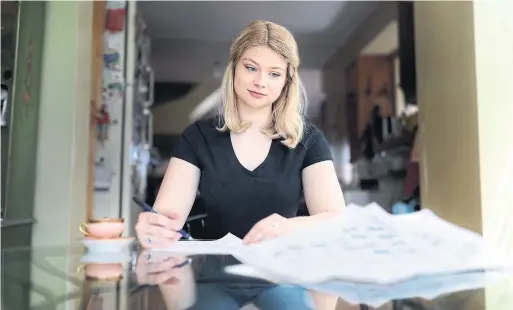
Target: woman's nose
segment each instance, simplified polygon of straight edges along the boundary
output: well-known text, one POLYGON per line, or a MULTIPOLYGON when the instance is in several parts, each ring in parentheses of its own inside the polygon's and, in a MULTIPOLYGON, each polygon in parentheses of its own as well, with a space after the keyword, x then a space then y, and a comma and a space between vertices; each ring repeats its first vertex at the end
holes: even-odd
POLYGON ((261 88, 265 87, 265 78, 263 74, 257 73, 254 80, 254 85, 259 88, 261 88))

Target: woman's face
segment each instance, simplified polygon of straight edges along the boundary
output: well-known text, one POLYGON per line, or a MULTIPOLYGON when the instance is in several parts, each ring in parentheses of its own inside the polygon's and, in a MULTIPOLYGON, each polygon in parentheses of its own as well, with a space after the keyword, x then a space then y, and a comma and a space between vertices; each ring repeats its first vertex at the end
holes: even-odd
POLYGON ((240 59, 236 65, 234 79, 234 88, 237 98, 238 104, 244 104, 257 109, 269 107, 279 98, 286 81, 287 63, 283 57, 266 46, 258 46, 256 47, 248 48, 242 55, 240 59))

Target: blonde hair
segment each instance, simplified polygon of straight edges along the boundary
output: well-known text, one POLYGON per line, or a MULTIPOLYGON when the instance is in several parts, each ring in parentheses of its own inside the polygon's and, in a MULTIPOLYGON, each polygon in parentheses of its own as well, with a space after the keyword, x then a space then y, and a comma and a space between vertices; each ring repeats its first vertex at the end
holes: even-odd
POLYGON ((295 148, 302 139, 304 131, 304 121, 303 114, 306 103, 306 96, 298 74, 299 58, 297 44, 291 33, 285 28, 277 24, 267 21, 254 21, 245 28, 234 41, 230 49, 228 64, 224 76, 221 89, 222 104, 220 114, 222 121, 218 130, 223 131, 243 132, 251 126, 251 122, 244 122, 240 117, 237 105, 234 84, 235 67, 243 53, 249 48, 263 45, 268 47, 285 58, 287 65, 286 81, 279 98, 273 103, 271 123, 262 131, 271 138, 283 138, 282 143, 290 148, 295 148))

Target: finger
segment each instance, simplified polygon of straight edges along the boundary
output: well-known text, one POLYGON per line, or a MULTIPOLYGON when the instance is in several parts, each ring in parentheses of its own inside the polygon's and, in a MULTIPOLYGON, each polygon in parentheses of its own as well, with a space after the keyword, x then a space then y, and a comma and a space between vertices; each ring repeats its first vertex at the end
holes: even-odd
POLYGON ((149 224, 147 223, 141 223, 137 225, 136 229, 137 235, 142 237, 147 236, 160 236, 166 238, 174 238, 176 232, 172 230, 169 230, 161 226, 149 224))
POLYGON ((255 244, 265 240, 269 238, 269 230, 260 230, 256 232, 247 240, 247 244, 255 244))
POLYGON ((263 231, 267 230, 267 227, 271 225, 271 222, 276 221, 276 214, 273 214, 261 220, 255 224, 247 235, 243 238, 243 243, 248 244, 253 243, 254 240, 258 240, 262 237, 263 231))
POLYGON ((139 223, 136 228, 137 237, 141 243, 145 243, 144 239, 150 237, 155 240, 160 239, 168 239, 172 241, 178 240, 182 235, 178 232, 171 230, 169 230, 163 227, 149 224, 139 223))
POLYGON ((149 274, 147 278, 148 279, 148 283, 153 284, 160 284, 165 282, 171 279, 172 278, 177 278, 179 277, 180 269, 179 269, 170 268, 160 273, 149 274))
POLYGON ((154 235, 146 235, 143 237, 139 238, 140 242, 143 246, 143 247, 148 248, 165 247, 170 245, 178 241, 181 237, 180 233, 176 233, 173 238, 165 238, 160 236, 154 235))
POLYGON ((175 239, 177 234, 181 236, 181 234, 174 230, 170 230, 161 226, 153 225, 147 227, 146 233, 149 235, 154 236, 158 236, 162 238, 171 239, 175 239))
POLYGON ((254 235, 259 233, 260 231, 265 229, 265 228, 268 224, 268 217, 265 218, 257 222, 246 235, 246 236, 244 239, 248 240, 252 238, 253 238, 254 235))
POLYGON ((260 236, 260 238, 254 240, 253 243, 257 243, 271 239, 272 239, 280 235, 279 231, 276 228, 272 227, 271 227, 262 232, 262 233, 260 236))
POLYGON ((161 284, 172 285, 176 285, 180 283, 180 282, 179 278, 173 277, 171 277, 171 278, 161 284))
POLYGON ((150 259, 151 255, 149 251, 145 249, 144 249, 138 257, 137 260, 136 265, 136 269, 139 268, 146 270, 148 264, 150 264, 150 259))
POLYGON ((257 222, 253 227, 254 228, 261 229, 265 229, 265 227, 267 227, 274 218, 273 214, 257 222))
POLYGON ((158 274, 173 268, 175 266, 180 262, 176 259, 173 258, 167 261, 163 261, 156 263, 152 263, 147 266, 147 273, 150 274, 158 274))
POLYGON ((147 265, 146 266, 143 262, 143 260, 138 260, 135 269, 135 271, 137 283, 141 284, 148 284, 148 280, 147 265))
POLYGON ((252 244, 255 240, 259 240, 261 237, 263 233, 263 229, 261 229, 257 227, 253 227, 250 231, 243 239, 243 243, 246 244, 252 244))
POLYGON ((252 244, 256 243, 273 238, 279 235, 280 235, 281 230, 279 229, 280 225, 278 223, 276 226, 272 224, 275 222, 267 224, 264 228, 256 228, 251 230, 245 238, 244 236, 243 242, 246 244, 252 244))
POLYGON ((140 258, 142 263, 146 265, 150 265, 159 264, 169 261, 173 261, 178 262, 184 260, 180 257, 174 256, 169 256, 171 255, 161 252, 153 252, 149 254, 140 258))
POLYGON ((139 271, 136 268, 136 280, 139 285, 142 285, 149 284, 147 276, 147 273, 139 271))
POLYGON ((170 230, 178 230, 180 226, 176 220, 169 218, 161 214, 154 213, 148 212, 143 212, 139 214, 139 219, 136 228, 136 230, 138 226, 143 227, 147 225, 155 225, 164 227, 169 229, 170 230))
POLYGON ((182 227, 180 221, 174 218, 170 218, 164 215, 160 214, 152 213, 148 213, 148 223, 155 225, 161 226, 170 230, 179 231, 182 227))

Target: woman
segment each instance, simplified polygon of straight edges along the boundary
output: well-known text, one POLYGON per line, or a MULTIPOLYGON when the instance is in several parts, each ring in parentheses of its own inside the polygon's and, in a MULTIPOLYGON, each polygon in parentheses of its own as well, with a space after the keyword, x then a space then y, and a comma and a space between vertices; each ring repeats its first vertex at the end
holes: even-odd
POLYGON ((195 122, 187 127, 175 147, 154 205, 158 214, 145 212, 140 215, 136 228, 138 238, 144 247, 162 246, 178 240, 181 236, 178 232, 183 226, 195 199, 198 188, 208 213, 208 225, 212 238, 219 238, 231 233, 243 239, 247 245, 279 236, 330 218, 344 206, 344 201, 334 168, 329 147, 323 133, 303 118, 303 103, 298 72, 299 60, 297 45, 291 33, 283 27, 268 21, 255 21, 248 25, 235 40, 230 48, 229 61, 222 84, 223 104, 219 117, 195 122), (303 190, 310 217, 295 217, 303 190))
MULTIPOLYGON (((181 236, 177 231, 182 228, 194 202, 198 188, 208 213, 208 228, 213 238, 219 238, 231 233, 243 239, 247 245, 283 235, 330 218, 345 205, 332 160, 330 150, 323 133, 303 118, 303 102, 300 95, 301 86, 298 74, 299 59, 297 45, 293 37, 285 28, 267 21, 255 21, 242 31, 232 45, 222 87, 222 113, 214 119, 198 121, 187 127, 176 145, 154 205, 159 214, 145 212, 140 215, 136 228, 138 238, 144 247, 162 246, 178 240, 181 236), (310 217, 295 217, 303 191, 310 217)), ((199 285, 197 291, 198 297, 193 309, 237 309, 248 302, 253 302, 261 309, 310 309, 308 299, 303 289, 291 286, 265 284, 256 286, 222 287, 215 285, 199 285)), ((220 272, 225 263, 221 258, 215 257, 202 265, 201 277, 209 277, 220 272)), ((159 285, 164 296, 172 297, 189 290, 184 288, 194 284, 192 280, 181 283, 182 289, 167 285, 159 285)), ((140 274, 146 275, 144 267, 140 274)))

